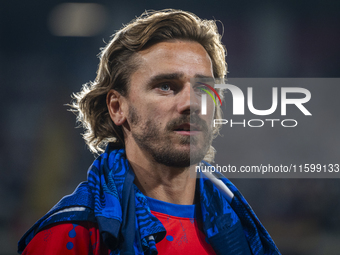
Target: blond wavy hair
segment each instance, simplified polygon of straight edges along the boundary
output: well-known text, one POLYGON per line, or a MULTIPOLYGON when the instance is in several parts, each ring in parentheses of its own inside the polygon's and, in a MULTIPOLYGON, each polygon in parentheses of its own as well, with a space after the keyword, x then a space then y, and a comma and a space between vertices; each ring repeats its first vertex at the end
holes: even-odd
MULTIPOLYGON (((200 43, 205 49, 212 60, 213 72, 215 78, 224 78, 227 72, 227 65, 225 61, 226 50, 221 41, 221 36, 218 32, 217 26, 215 20, 203 20, 192 13, 180 10, 167 9, 159 11, 147 11, 126 25, 113 35, 111 40, 105 47, 101 49, 100 57, 100 61, 95 81, 84 84, 80 92, 73 94, 72 110, 77 116, 77 120, 84 129, 83 137, 90 150, 94 153, 101 153, 109 142, 115 143, 119 146, 124 147, 124 139, 121 126, 116 126, 110 117, 106 103, 107 94, 112 88, 124 96, 128 95, 129 88, 129 79, 131 75, 139 66, 134 59, 136 52, 140 51, 158 42, 171 40, 175 39, 192 41, 200 43)), ((212 145, 204 159, 210 162, 214 160, 215 151, 212 145)), ((218 119, 222 119, 222 112, 218 104, 214 118, 218 119)), ((219 126, 212 129, 214 138, 219 132, 219 126)))

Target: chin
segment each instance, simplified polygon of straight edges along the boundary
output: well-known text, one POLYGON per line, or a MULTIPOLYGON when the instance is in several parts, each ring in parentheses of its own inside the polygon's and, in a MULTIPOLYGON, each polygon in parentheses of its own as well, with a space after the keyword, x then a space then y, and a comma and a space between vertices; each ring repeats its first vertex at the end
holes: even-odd
POLYGON ((193 152, 190 148, 192 146, 186 146, 186 148, 177 149, 168 147, 165 153, 165 150, 160 151, 158 150, 151 153, 154 160, 158 163, 171 167, 185 168, 198 163, 199 162, 203 159, 206 153, 206 150, 198 150, 196 148, 193 152))

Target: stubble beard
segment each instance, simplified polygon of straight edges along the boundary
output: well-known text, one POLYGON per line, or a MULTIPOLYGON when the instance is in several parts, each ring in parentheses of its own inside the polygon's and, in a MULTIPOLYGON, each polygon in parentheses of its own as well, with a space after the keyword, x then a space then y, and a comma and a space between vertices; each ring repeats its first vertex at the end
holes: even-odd
POLYGON ((143 149, 151 155, 155 162, 171 167, 177 167, 179 168, 188 167, 201 161, 206 154, 212 142, 212 131, 208 127, 207 123, 195 114, 191 115, 181 115, 180 117, 170 121, 166 126, 163 133, 153 120, 149 119, 142 121, 140 116, 134 106, 130 105, 128 118, 129 118, 132 135, 138 146, 143 149), (173 137, 174 128, 185 123, 192 123, 200 127, 201 131, 203 134, 203 140, 200 145, 199 137, 195 136, 190 136, 178 135, 176 139, 179 139, 179 145, 188 145, 190 149, 177 149, 173 143, 173 137))

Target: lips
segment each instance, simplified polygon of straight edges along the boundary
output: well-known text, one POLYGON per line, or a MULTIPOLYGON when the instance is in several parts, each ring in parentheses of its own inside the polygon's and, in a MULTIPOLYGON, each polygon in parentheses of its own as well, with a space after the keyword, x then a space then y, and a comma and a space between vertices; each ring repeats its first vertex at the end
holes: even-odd
POLYGON ((199 125, 189 123, 185 123, 185 124, 180 125, 176 127, 175 127, 174 131, 201 131, 201 129, 199 125))

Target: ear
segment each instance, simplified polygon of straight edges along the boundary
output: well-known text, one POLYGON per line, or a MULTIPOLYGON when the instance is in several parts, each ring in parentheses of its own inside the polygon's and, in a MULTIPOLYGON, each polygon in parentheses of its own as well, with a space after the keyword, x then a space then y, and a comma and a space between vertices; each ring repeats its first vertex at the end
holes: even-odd
POLYGON ((121 95, 121 94, 114 90, 110 90, 107 95, 106 100, 107 105, 110 116, 113 122, 118 126, 122 125, 126 120, 125 113, 123 105, 124 101, 122 96, 121 95))

